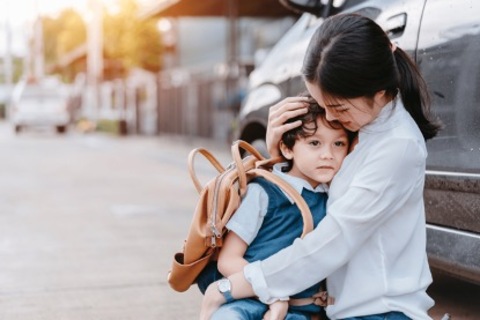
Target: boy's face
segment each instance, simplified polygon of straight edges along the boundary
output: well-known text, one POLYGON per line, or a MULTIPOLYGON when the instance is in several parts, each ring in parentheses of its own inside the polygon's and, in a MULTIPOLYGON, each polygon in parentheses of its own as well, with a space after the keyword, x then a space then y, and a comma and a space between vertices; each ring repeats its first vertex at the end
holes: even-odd
POLYGON ((349 143, 347 134, 344 129, 334 129, 327 125, 321 117, 316 119, 317 129, 314 135, 305 138, 301 137, 297 139, 292 149, 289 149, 281 142, 281 150, 283 155, 288 159, 293 161, 293 165, 289 173, 294 176, 305 179, 314 187, 318 186, 321 183, 329 183, 335 174, 339 169, 349 149, 349 143))

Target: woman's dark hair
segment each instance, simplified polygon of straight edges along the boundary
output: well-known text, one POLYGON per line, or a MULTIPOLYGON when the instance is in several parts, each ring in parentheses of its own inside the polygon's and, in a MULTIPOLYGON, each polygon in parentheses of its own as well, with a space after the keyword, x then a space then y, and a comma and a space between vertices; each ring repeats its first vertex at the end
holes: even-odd
POLYGON ((326 19, 312 37, 304 59, 302 72, 305 80, 310 83, 319 85, 320 89, 328 96, 348 99, 361 97, 372 98, 379 91, 385 90, 387 95, 393 99, 399 90, 404 105, 406 109, 414 119, 426 140, 434 137, 440 128, 439 122, 429 118, 429 109, 430 103, 426 84, 416 66, 408 55, 401 48, 392 49, 390 40, 381 27, 369 18, 356 14, 339 14, 326 19))
MULTIPOLYGON (((356 135, 357 134, 345 129, 338 121, 327 121, 326 116, 325 109, 320 106, 308 93, 303 93, 299 96, 309 97, 309 101, 308 112, 304 114, 287 120, 287 123, 294 122, 299 120, 302 121, 302 125, 292 129, 284 133, 281 140, 288 149, 292 150, 296 142, 300 138, 306 138, 315 134, 318 128, 317 121, 318 117, 327 126, 333 129, 343 129, 347 134, 349 143, 351 143, 356 135)), ((290 171, 294 161, 286 159, 289 165, 282 168, 284 172, 290 171)))

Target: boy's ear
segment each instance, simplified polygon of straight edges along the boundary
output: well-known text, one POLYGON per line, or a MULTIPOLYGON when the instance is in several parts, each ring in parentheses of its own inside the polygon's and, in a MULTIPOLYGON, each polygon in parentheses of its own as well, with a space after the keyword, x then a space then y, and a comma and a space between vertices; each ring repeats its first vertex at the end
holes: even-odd
POLYGON ((293 151, 286 146, 283 142, 282 140, 280 143, 280 151, 283 157, 288 160, 292 160, 293 158, 293 151))

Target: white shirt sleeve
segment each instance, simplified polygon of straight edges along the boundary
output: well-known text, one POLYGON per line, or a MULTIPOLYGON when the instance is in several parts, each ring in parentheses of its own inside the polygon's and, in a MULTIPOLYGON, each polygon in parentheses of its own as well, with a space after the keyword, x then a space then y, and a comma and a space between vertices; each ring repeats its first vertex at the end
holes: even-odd
POLYGON ((256 237, 261 226, 268 207, 268 196, 263 187, 256 183, 248 183, 247 190, 243 198, 239 207, 226 225, 227 229, 234 232, 244 241, 249 245, 256 237))
POLYGON ((416 142, 408 139, 398 139, 394 141, 388 141, 367 154, 368 161, 363 161, 364 165, 355 174, 349 187, 328 206, 327 215, 314 230, 303 239, 297 239, 293 244, 265 260, 252 263, 243 268, 245 277, 251 283, 256 294, 263 303, 271 303, 279 297, 290 296, 322 280, 346 263, 356 250, 382 223, 398 210, 412 194, 412 190, 418 187, 419 176, 424 174, 424 155, 416 142))

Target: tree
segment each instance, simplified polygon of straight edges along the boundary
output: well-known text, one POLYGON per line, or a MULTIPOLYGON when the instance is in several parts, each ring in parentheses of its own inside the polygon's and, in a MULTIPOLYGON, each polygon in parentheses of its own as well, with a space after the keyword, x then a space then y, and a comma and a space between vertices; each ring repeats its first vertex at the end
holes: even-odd
POLYGON ((161 56, 163 52, 163 47, 161 35, 157 28, 157 23, 156 19, 143 19, 138 17, 138 3, 134 0, 119 0, 119 10, 114 14, 106 14, 104 21, 104 46, 106 59, 111 59, 115 61, 121 61, 122 68, 127 71, 132 68, 136 67, 155 72, 161 70, 161 56))
MULTIPOLYGON (((161 71, 161 56, 163 52, 163 46, 160 32, 157 28, 157 20, 153 18, 140 18, 138 14, 138 5, 136 0, 117 0, 118 10, 111 12, 105 9, 103 14, 104 48, 104 79, 125 77, 132 68, 141 68, 153 72, 161 71)), ((72 80, 75 74, 85 68, 85 51, 83 58, 73 61, 68 65, 60 65, 61 59, 85 45, 87 38, 87 32, 85 22, 81 15, 73 9, 66 9, 60 13, 58 17, 42 17, 43 26, 45 58, 46 64, 51 66, 50 71, 62 74, 67 81, 72 80)))
POLYGON ((80 15, 74 9, 67 9, 62 11, 59 16, 55 18, 49 17, 43 17, 42 19, 44 46, 44 51, 45 61, 47 65, 57 63, 61 57, 70 52, 86 42, 86 28, 85 23, 80 15))

